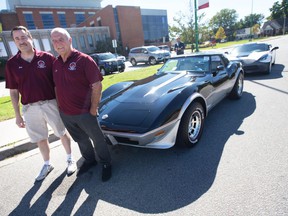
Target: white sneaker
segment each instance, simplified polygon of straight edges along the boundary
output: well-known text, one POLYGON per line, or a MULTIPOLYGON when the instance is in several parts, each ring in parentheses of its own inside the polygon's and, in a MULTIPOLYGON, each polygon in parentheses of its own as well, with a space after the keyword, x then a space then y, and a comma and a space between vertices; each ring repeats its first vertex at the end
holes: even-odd
POLYGON ((73 160, 68 160, 67 163, 68 163, 67 170, 67 175, 71 175, 72 174, 77 170, 77 166, 75 161, 73 160))
POLYGON ((35 179, 36 181, 40 181, 44 179, 54 168, 52 165, 46 165, 44 164, 39 174, 35 179))

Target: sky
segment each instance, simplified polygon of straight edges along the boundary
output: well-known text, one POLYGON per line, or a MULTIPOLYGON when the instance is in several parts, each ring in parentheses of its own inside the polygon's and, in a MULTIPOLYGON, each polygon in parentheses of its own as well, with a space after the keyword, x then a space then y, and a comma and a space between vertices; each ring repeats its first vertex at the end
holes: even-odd
MULTIPOLYGON (((235 9, 238 15, 238 19, 243 18, 253 13, 262 14, 266 17, 270 15, 270 11, 269 10, 277 0, 209 0, 209 7, 198 11, 198 14, 201 14, 203 12, 206 14, 205 18, 209 19, 213 17, 216 13, 225 8, 230 9, 235 9)), ((143 9, 162 9, 167 10, 168 16, 168 21, 169 25, 173 24, 173 17, 180 11, 187 14, 187 9, 189 6, 189 0, 177 0, 179 1, 171 0, 102 0, 101 5, 103 7, 110 5, 114 7, 118 5, 135 6, 139 6, 143 9)), ((6 9, 6 0, 0 0, 0 9, 6 9)), ((191 0, 193 4, 194 4, 194 0, 191 0)), ((279 3, 283 0, 278 0, 279 3)))

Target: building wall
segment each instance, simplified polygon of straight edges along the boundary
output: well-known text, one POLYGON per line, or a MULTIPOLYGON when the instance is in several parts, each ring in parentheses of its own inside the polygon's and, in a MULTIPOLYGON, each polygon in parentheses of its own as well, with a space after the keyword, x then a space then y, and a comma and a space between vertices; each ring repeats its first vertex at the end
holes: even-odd
POLYGON ((20 24, 18 19, 17 14, 13 13, 0 13, 0 22, 2 25, 2 29, 5 30, 10 30, 15 26, 19 25, 20 24))
POLYGON ((101 7, 101 1, 103 0, 6 0, 6 3, 8 7, 8 9, 16 11, 15 6, 25 6, 32 7, 30 6, 37 7, 43 7, 47 8, 47 6, 48 4, 50 8, 53 7, 65 7, 84 8, 89 8, 100 9, 101 7))
POLYGON ((61 27, 57 12, 65 12, 67 27, 77 27, 76 22, 76 18, 74 12, 82 12, 86 13, 84 15, 86 19, 89 17, 89 12, 91 12, 98 13, 96 12, 100 10, 98 9, 79 9, 73 8, 75 9, 59 8, 37 8, 21 7, 17 7, 16 10, 17 16, 18 14, 18 19, 20 23, 20 25, 27 26, 24 15, 24 12, 32 12, 34 21, 34 23, 37 29, 43 29, 43 23, 41 15, 41 12, 52 12, 55 25, 55 27, 61 27))
MULTIPOLYGON (((122 43, 124 50, 126 47, 130 49, 137 46, 144 46, 144 35, 142 27, 142 23, 141 12, 140 7, 124 6, 117 6, 115 9, 117 10, 119 26, 120 28, 120 32, 122 43)), ((80 25, 83 26, 91 26, 91 23, 95 23, 93 24, 98 27, 101 19, 101 26, 109 26, 111 39, 120 40, 117 37, 116 25, 114 17, 114 10, 112 5, 108 5, 100 11, 96 13, 96 15, 88 18, 85 22, 80 25)))
POLYGON ((142 22, 141 11, 140 7, 117 6, 116 8, 118 12, 118 17, 121 35, 123 46, 124 48, 127 47, 130 49, 134 47, 141 46, 145 45, 144 44, 144 35, 142 26, 142 22))
MULTIPOLYGON (((91 53, 95 52, 97 44, 101 42, 98 38, 102 39, 110 37, 109 27, 84 27, 82 28, 66 28, 70 34, 75 45, 74 47, 81 51, 85 53, 91 53), (93 44, 89 44, 88 38, 90 35, 93 41, 93 44), (84 39, 84 47, 81 43, 81 39, 84 39)), ((50 38, 50 34, 51 30, 45 29, 40 29, 36 30, 30 30, 33 37, 34 44, 37 49, 45 51, 50 52, 55 55, 57 55, 53 48, 50 38)), ((8 58, 16 54, 18 50, 11 36, 10 31, 3 31, 0 35, 0 57, 8 58)))

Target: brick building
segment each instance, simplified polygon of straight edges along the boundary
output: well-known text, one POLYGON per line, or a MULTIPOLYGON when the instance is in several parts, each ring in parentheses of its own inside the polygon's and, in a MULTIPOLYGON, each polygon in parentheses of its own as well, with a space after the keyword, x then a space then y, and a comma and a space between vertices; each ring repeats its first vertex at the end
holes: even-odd
MULTIPOLYGON (((16 25, 23 25, 31 29, 36 36, 38 31, 46 40, 49 34, 49 29, 56 27, 60 27, 67 28, 69 31, 73 29, 73 39, 75 48, 85 52, 95 52, 97 49, 97 43, 100 41, 116 39, 118 44, 122 45, 123 51, 125 53, 126 47, 131 48, 144 45, 169 43, 167 10, 141 9, 140 7, 126 6, 116 6, 114 9, 111 5, 101 8, 101 0, 40 0, 5 0, 9 9, 0 11, 0 21, 4 32, 0 34, 0 50, 6 49, 8 56, 15 54, 10 42, 12 39, 5 31, 9 31, 16 25), (87 34, 83 33, 85 28, 90 29, 89 32, 94 32, 87 34), (103 27, 108 29, 103 32, 103 27), (98 28, 101 33, 96 33, 98 28)), ((0 56, 3 56, 3 52, 0 52, 0 56)), ((39 45, 40 49, 44 46, 39 45)))

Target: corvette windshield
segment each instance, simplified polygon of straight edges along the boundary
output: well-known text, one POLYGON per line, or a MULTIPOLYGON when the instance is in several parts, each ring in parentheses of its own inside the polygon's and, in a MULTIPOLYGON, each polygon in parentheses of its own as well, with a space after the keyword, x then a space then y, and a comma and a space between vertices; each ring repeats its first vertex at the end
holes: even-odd
POLYGON ((182 71, 201 72, 205 72, 209 71, 210 65, 210 56, 189 56, 187 57, 171 59, 170 59, 163 65, 159 71, 159 73, 162 73, 174 71, 182 71))
POLYGON ((269 46, 266 44, 244 44, 246 45, 241 45, 237 47, 236 47, 232 50, 232 54, 244 53, 259 52, 267 51, 269 50, 269 46))

